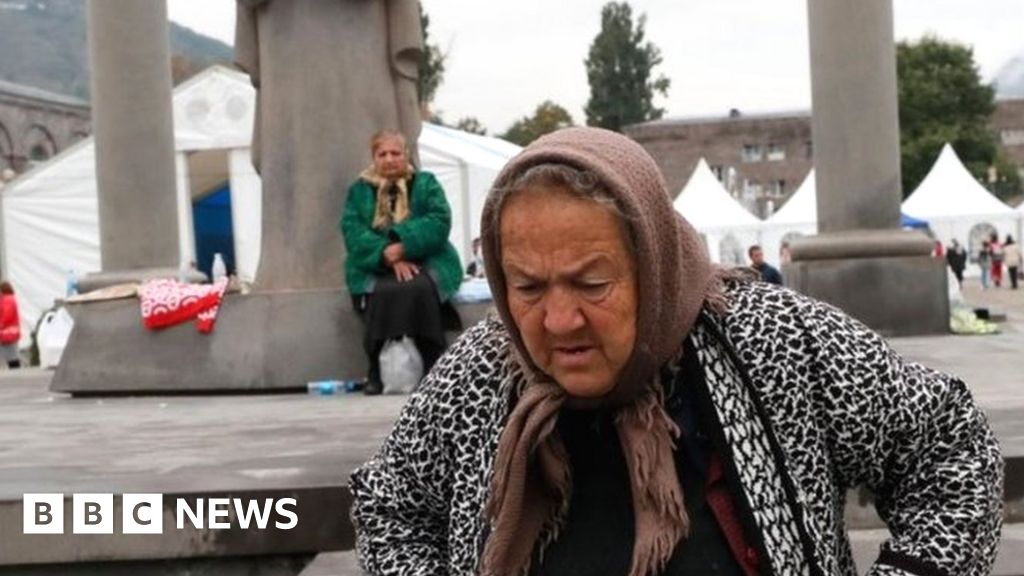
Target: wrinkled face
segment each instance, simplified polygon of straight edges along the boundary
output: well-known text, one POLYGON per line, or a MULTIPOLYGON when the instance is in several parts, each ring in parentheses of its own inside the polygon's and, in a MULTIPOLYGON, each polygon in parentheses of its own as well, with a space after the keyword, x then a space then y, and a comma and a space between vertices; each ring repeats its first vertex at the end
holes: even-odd
POLYGON ((579 198, 560 188, 538 187, 514 194, 503 207, 500 220, 502 267, 507 283, 507 296, 511 314, 533 362, 573 397, 598 397, 610 392, 632 353, 636 338, 637 295, 634 259, 627 246, 624 227, 618 215, 597 202, 579 198))
POLYGON ((753 265, 758 266, 764 263, 764 255, 762 249, 756 249, 751 251, 749 256, 753 265))
POLYGON ((402 174, 408 162, 406 156, 404 144, 399 138, 383 138, 378 144, 377 147, 373 152, 373 162, 376 172, 385 178, 392 179, 397 177, 402 174))

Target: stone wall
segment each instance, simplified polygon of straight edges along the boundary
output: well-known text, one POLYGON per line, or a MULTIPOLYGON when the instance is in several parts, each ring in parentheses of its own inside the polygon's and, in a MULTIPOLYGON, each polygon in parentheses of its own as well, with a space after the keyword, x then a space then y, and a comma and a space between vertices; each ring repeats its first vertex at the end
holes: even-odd
POLYGON ((59 95, 30 87, 0 81, 0 172, 10 168, 16 173, 24 172, 35 163, 45 161, 79 140, 91 135, 90 108, 88 102, 71 97, 59 95))

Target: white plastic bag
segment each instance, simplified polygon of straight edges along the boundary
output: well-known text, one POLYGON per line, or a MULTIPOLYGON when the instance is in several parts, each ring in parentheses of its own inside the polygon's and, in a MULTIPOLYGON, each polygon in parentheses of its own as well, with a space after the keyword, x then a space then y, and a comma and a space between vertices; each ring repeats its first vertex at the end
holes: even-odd
POLYGON ((384 394, 409 394, 415 389, 423 375, 423 361, 413 339, 408 336, 404 336, 400 339, 389 340, 382 349, 379 356, 381 380, 384 394))
POLYGON ((56 368, 60 361, 74 325, 74 320, 66 308, 61 308, 47 312, 44 316, 37 331, 36 338, 39 350, 40 366, 44 368, 56 368))
POLYGON ((947 281, 948 297, 951 310, 956 307, 964 304, 963 298, 960 286, 956 278, 951 269, 947 265, 946 269, 947 273, 947 281))

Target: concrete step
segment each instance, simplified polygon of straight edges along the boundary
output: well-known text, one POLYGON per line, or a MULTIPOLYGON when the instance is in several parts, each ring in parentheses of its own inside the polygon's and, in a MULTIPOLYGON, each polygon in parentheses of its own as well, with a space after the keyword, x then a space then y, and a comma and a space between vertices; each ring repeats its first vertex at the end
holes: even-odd
MULTIPOLYGON (((1024 523, 1004 524, 1002 532, 1002 537, 997 558, 991 576, 1024 576, 1024 523)), ((860 574, 865 574, 877 557, 880 546, 889 536, 889 531, 882 529, 851 531, 850 536, 854 557, 860 574)))
POLYGON ((342 552, 327 552, 319 554, 298 576, 364 576, 365 572, 360 568, 354 551, 346 551, 342 552))
MULTIPOLYGON (((1024 576, 1024 524, 1007 524, 1003 529, 999 554, 992 572, 991 576, 1024 576)), ((298 576, 364 576, 364 572, 360 569, 354 551, 320 553, 298 576)), ((876 558, 882 542, 889 537, 888 530, 855 530, 850 533, 852 547, 859 574, 866 574, 876 558)))
POLYGON ((117 560, 125 562, 248 556, 253 554, 298 555, 352 548, 353 539, 348 514, 351 499, 345 486, 349 473, 377 450, 407 398, 392 396, 367 397, 360 394, 322 397, 305 394, 81 399, 47 392, 48 374, 3 381, 0 391, 0 497, 0 566, 54 566, 117 560), (254 500, 294 498, 298 525, 292 529, 242 529, 232 517, 229 529, 177 527, 175 503, 178 497, 190 499, 222 497, 254 500), (122 534, 120 501, 123 494, 163 493, 162 535, 122 534), (72 494, 114 494, 113 535, 72 534, 72 494), (64 494, 64 534, 23 534, 23 496, 26 492, 64 494))

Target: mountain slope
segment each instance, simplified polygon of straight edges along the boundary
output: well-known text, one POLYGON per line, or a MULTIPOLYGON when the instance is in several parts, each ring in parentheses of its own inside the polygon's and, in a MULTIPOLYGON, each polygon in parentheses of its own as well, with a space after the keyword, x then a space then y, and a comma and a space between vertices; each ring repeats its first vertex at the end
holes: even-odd
MULTIPOLYGON (((0 0, 0 55, 0 79, 82 98, 88 98, 89 89, 86 11, 86 3, 81 0, 0 0)), ((213 62, 232 60, 233 49, 228 45, 171 22, 169 28, 172 55, 182 56, 187 63, 186 69, 197 70, 213 62)))

